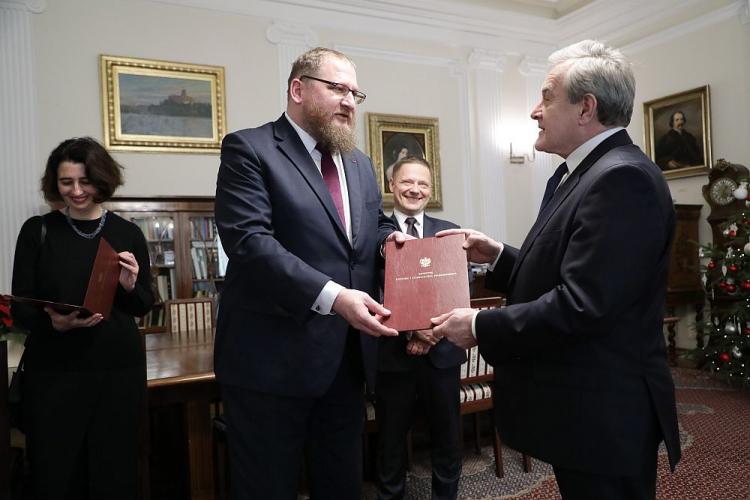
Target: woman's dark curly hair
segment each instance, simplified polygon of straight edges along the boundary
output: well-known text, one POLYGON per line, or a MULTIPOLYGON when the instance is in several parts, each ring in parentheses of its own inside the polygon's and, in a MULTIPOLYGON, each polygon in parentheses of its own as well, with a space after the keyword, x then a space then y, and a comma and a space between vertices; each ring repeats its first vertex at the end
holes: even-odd
POLYGON ((106 150, 103 146, 91 137, 82 137, 65 140, 54 149, 48 158, 44 174, 41 180, 41 190, 47 202, 58 202, 63 201, 58 189, 58 167, 65 161, 84 164, 86 176, 92 185, 97 189, 98 193, 94 200, 98 204, 110 199, 118 187, 123 185, 123 168, 106 150))

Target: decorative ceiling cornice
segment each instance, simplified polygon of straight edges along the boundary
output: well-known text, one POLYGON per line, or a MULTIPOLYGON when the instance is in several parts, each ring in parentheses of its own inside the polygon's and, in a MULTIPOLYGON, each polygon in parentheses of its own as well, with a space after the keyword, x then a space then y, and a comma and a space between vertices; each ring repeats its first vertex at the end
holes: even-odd
MULTIPOLYGON (((687 33, 717 19, 715 11, 727 12, 732 11, 745 23, 750 22, 750 0, 737 0, 727 5, 727 0, 597 0, 556 20, 490 8, 432 0, 314 0, 143 0, 154 2, 264 18, 286 24, 351 31, 389 37, 410 38, 456 46, 502 50, 505 54, 538 57, 545 57, 559 47, 586 38, 597 38, 613 43, 627 38, 630 33, 641 32, 655 41, 664 31, 687 33), (666 29, 672 19, 683 18, 692 8, 696 13, 695 17, 666 29), (718 6, 710 10, 710 4, 718 6)), ((25 0, 29 3, 46 3, 47 0, 25 0)))

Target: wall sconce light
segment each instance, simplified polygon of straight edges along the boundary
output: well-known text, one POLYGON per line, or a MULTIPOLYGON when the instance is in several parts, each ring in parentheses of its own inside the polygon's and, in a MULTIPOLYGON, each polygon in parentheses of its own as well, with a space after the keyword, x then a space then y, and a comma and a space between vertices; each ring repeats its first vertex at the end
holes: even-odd
POLYGON ((511 164, 523 164, 527 161, 530 162, 534 162, 535 158, 535 150, 536 149, 532 148, 532 155, 530 158, 527 154, 517 155, 513 155, 513 147, 511 141, 510 145, 510 149, 509 160, 511 164))

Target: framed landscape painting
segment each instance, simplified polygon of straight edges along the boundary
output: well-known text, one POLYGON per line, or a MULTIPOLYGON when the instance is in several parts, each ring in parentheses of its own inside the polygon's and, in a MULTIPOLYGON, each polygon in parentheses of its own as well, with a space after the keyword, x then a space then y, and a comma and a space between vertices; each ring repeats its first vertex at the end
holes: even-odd
POLYGON ((118 151, 203 153, 219 154, 222 139, 226 131, 224 80, 224 69, 220 67, 101 55, 100 60, 100 78, 104 135, 104 144, 109 150, 118 151))
POLYGON ((650 101, 644 103, 644 129, 646 153, 662 170, 666 178, 678 178, 705 174, 711 166, 710 94, 708 85, 650 101))
POLYGON ((433 169, 433 194, 426 208, 442 209, 442 200, 441 175, 439 156, 438 120, 434 118, 428 118, 383 114, 367 113, 367 151, 374 164, 379 185, 383 198, 383 208, 393 208, 393 194, 390 190, 389 183, 394 163, 405 156, 420 156, 428 161, 433 169))

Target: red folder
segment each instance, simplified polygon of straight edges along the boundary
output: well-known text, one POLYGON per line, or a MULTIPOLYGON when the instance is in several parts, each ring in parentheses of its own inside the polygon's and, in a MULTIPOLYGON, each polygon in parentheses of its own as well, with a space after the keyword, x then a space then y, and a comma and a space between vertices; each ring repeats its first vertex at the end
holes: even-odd
POLYGON ((426 238, 407 241, 399 247, 393 242, 387 242, 385 252, 386 257, 384 295, 384 306, 391 311, 391 315, 384 320, 384 325, 399 331, 427 329, 432 327, 430 319, 455 309, 470 307, 470 297, 466 253, 463 248, 464 236, 460 234, 436 238, 426 238))
POLYGON ((79 317, 86 317, 98 313, 102 314, 105 320, 109 319, 114 298, 119 281, 120 267, 120 260, 118 254, 105 239, 101 237, 84 301, 82 306, 42 300, 24 297, 9 296, 14 301, 42 309, 48 307, 59 313, 68 314, 74 311, 80 311, 79 317))

